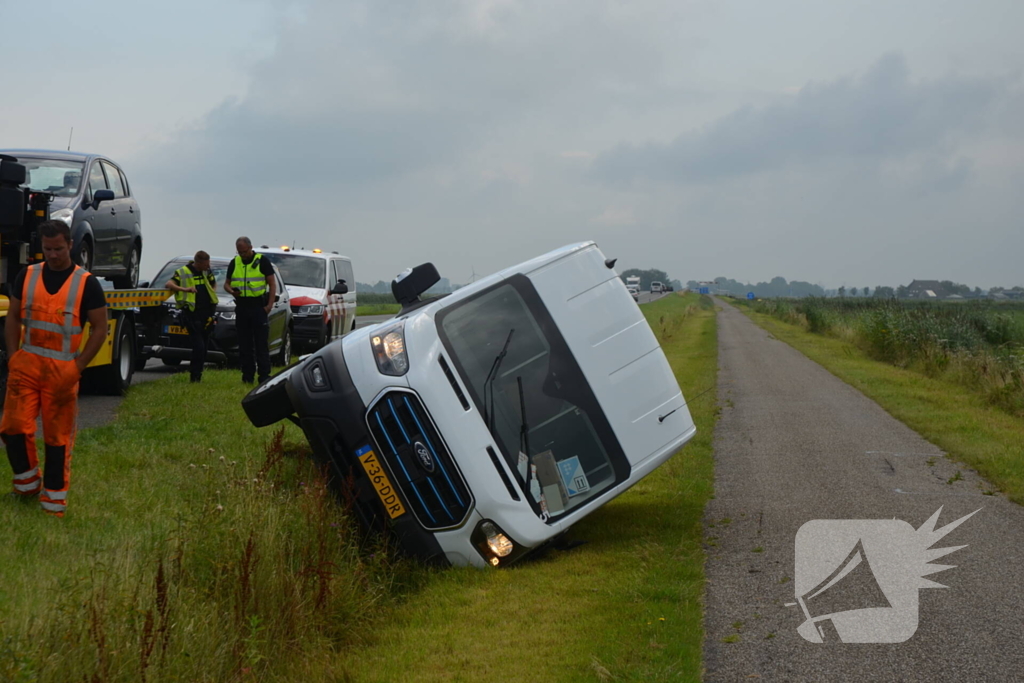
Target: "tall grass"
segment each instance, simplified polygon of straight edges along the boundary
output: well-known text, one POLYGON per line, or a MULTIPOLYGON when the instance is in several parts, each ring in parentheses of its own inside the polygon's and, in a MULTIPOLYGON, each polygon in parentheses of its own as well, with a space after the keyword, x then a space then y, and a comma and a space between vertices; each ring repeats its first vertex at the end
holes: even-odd
POLYGON ((993 404, 1015 415, 1024 415, 1024 308, 1013 304, 985 302, 918 302, 866 299, 862 300, 809 298, 800 301, 782 300, 759 300, 751 304, 754 310, 803 327, 812 332, 841 338, 851 342, 875 358, 897 366, 920 370, 931 377, 942 376, 953 379, 982 393, 993 404))
POLYGON ((2 552, 5 601, 0 624, 0 681, 226 681, 298 679, 301 671, 316 679, 329 674, 332 653, 359 642, 381 608, 392 600, 396 567, 385 552, 362 541, 329 491, 303 444, 285 439, 284 430, 262 434, 239 426, 237 374, 211 371, 206 394, 232 399, 183 435, 167 434, 163 444, 150 443, 152 425, 176 414, 175 404, 200 391, 175 377, 160 383, 169 397, 157 398, 153 387, 138 387, 154 399, 147 405, 134 396, 127 410, 149 418, 107 428, 81 439, 75 461, 80 464, 73 477, 68 517, 62 520, 45 519, 36 506, 15 501, 2 507, 10 546, 2 552), (106 477, 118 487, 97 486, 95 477, 106 477), (160 457, 168 448, 185 458, 160 457), (231 444, 242 433, 246 441, 231 444), (231 425, 222 419, 233 412, 231 425))

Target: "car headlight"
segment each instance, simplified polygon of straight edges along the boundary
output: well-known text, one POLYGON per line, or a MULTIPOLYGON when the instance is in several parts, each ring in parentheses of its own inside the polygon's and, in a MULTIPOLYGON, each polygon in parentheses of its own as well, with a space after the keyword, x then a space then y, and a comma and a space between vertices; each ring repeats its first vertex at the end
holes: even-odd
POLYGON ((370 340, 372 350, 379 370, 383 375, 400 376, 406 374, 409 368, 409 361, 404 338, 404 321, 396 324, 382 328, 371 335, 370 340))
POLYGON ((63 208, 51 212, 49 218, 52 220, 59 220, 71 227, 74 214, 73 210, 69 208, 63 208))
POLYGON ((318 316, 323 314, 324 306, 321 304, 315 304, 311 305, 305 305, 299 306, 295 312, 296 315, 303 316, 318 316))

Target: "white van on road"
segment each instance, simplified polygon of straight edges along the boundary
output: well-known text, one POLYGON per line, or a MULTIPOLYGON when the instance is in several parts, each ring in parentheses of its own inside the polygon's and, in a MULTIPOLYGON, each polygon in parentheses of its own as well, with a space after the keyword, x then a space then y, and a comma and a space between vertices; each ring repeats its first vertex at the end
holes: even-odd
POLYGON ((651 288, 650 290, 652 294, 660 293, 664 293, 664 287, 662 283, 658 281, 653 281, 651 284, 651 288))
POLYGON ((439 278, 432 264, 423 264, 392 284, 403 309, 394 320, 357 330, 255 388, 242 402, 249 419, 259 427, 287 418, 301 425, 317 459, 329 465, 335 482, 362 521, 370 527, 393 532, 405 551, 426 561, 458 565, 505 566, 550 543, 577 522, 639 481, 681 448, 697 431, 677 382, 649 325, 608 261, 593 242, 567 246, 482 279, 443 297, 422 301, 417 298, 439 278))

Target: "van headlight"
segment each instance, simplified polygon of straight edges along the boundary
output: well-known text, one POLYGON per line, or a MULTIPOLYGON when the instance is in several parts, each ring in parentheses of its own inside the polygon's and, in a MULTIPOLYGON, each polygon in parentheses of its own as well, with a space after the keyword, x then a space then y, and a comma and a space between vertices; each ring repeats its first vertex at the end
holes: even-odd
POLYGON ((71 227, 74 213, 73 209, 67 208, 63 208, 51 212, 49 218, 52 220, 59 220, 71 227))
POLYGON ((383 327, 370 336, 371 347, 379 370, 382 374, 393 376, 400 376, 406 374, 409 368, 409 361, 404 338, 404 321, 390 326, 383 327))
POLYGON ((302 316, 318 316, 323 314, 324 305, 320 304, 315 304, 311 305, 305 305, 299 306, 295 312, 295 315, 302 316))
POLYGON ((509 536, 491 520, 484 519, 476 527, 471 535, 471 542, 477 549, 486 562, 495 567, 503 564, 507 564, 523 554, 525 548, 521 546, 518 548, 509 536))

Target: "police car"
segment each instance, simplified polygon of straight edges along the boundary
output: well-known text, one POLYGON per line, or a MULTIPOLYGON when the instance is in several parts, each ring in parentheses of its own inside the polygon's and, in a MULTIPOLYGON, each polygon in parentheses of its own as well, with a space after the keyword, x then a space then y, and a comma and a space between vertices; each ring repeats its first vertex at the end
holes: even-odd
POLYGON ((314 352, 335 339, 339 339, 354 329, 357 302, 355 282, 351 259, 336 252, 325 252, 320 249, 291 249, 287 247, 272 248, 265 245, 256 250, 276 264, 288 290, 293 317, 292 340, 296 348, 305 352, 314 352), (339 283, 345 283, 347 293, 340 293, 339 283))

